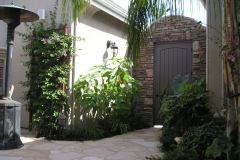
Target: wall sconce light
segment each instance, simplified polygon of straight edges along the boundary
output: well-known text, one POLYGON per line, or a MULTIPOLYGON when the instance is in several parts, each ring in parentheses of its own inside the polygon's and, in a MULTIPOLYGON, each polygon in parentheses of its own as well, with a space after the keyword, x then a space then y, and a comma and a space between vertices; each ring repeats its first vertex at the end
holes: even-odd
POLYGON ((46 20, 46 14, 47 16, 45 9, 39 9, 38 12, 39 19, 42 23, 43 22, 46 20))
POLYGON ((64 127, 66 124, 66 120, 67 118, 64 113, 64 105, 62 109, 62 114, 57 118, 58 120, 58 124, 60 128, 60 133, 64 128, 64 127))
POLYGON ((109 39, 107 42, 107 48, 111 47, 112 51, 113 57, 116 57, 118 53, 118 48, 115 42, 111 42, 109 39))

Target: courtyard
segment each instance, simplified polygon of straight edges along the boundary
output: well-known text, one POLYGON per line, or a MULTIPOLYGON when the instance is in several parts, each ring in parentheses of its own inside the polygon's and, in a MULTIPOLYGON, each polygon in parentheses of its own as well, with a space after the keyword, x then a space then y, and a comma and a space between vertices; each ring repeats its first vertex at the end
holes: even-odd
POLYGON ((34 138, 34 134, 25 129, 22 129, 21 139, 24 145, 21 149, 6 150, 0 150, 0 159, 3 160, 106 160, 142 160, 153 155, 162 156, 163 153, 159 151, 158 147, 160 144, 158 140, 158 136, 160 135, 159 128, 150 128, 146 129, 138 130, 132 132, 103 139, 95 141, 85 141, 81 142, 77 141, 49 141, 42 138, 34 138))

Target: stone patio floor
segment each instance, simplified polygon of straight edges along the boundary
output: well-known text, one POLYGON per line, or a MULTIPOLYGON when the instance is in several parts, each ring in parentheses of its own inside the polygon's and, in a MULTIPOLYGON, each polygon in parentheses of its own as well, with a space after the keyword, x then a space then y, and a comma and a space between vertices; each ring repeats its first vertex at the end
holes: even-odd
POLYGON ((159 128, 150 128, 146 129, 138 130, 132 132, 96 141, 86 141, 82 142, 76 141, 50 141, 42 139, 32 138, 35 136, 26 130, 22 130, 21 139, 24 144, 22 148, 18 149, 8 150, 0 150, 0 160, 143 160, 151 155, 156 155, 161 156, 164 154, 157 148, 160 144, 158 140, 158 136, 162 133, 158 132, 159 128))

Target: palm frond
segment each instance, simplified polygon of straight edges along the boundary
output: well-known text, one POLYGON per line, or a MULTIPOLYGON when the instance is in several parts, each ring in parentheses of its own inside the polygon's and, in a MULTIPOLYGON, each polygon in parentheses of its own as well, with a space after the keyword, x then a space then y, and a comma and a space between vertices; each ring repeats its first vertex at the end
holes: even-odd
POLYGON ((164 14, 165 10, 165 5, 158 0, 131 0, 128 12, 128 16, 126 19, 126 23, 125 32, 128 36, 127 40, 128 44, 127 53, 128 58, 133 58, 134 63, 136 64, 136 61, 139 56, 140 52, 140 48, 146 45, 147 38, 151 33, 151 29, 150 25, 158 19, 164 14))
POLYGON ((193 9, 195 4, 199 4, 201 2, 198 0, 130 0, 130 2, 128 12, 128 16, 125 21, 126 23, 124 34, 128 35, 127 41, 128 45, 127 52, 127 56, 128 58, 132 58, 134 62, 135 65, 140 54, 140 49, 145 47, 147 43, 149 37, 152 37, 152 32, 155 27, 154 26, 154 22, 164 15, 165 13, 166 15, 166 10, 168 11, 169 10, 171 15, 183 15, 184 9, 185 4, 189 3, 190 8, 192 13, 193 13, 193 9))
POLYGON ((75 24, 77 20, 78 19, 79 23, 81 18, 84 14, 85 14, 87 6, 89 5, 87 4, 91 4, 91 0, 86 1, 84 0, 62 0, 62 6, 61 4, 62 10, 62 19, 66 21, 68 20, 71 15, 72 15, 72 17, 75 24))

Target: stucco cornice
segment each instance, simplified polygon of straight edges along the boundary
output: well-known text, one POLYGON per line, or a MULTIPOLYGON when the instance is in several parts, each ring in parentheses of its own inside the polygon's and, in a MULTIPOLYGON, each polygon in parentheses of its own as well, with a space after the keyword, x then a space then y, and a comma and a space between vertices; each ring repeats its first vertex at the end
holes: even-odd
POLYGON ((91 5, 93 5, 98 8, 109 14, 118 19, 124 22, 124 21, 127 16, 127 11, 119 6, 113 2, 109 0, 92 0, 91 3, 91 5))

